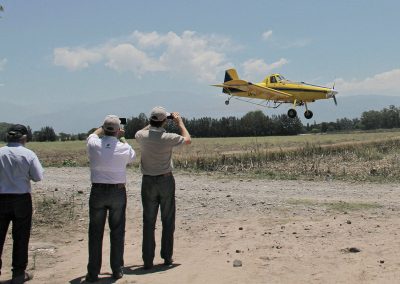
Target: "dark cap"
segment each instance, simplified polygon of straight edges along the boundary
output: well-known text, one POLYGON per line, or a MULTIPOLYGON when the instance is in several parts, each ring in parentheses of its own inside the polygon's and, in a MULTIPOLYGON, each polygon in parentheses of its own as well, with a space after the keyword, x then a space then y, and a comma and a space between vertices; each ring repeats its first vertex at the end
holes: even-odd
POLYGON ((23 125, 19 124, 15 124, 15 125, 10 126, 7 132, 8 135, 12 137, 17 138, 22 137, 24 135, 28 135, 28 131, 27 128, 23 125))

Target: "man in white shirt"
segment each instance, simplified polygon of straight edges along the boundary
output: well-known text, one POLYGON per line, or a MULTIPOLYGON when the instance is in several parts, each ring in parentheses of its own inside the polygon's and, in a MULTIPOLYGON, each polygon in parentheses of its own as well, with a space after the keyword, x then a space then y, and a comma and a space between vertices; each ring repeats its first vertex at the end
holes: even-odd
POLYGON ((86 278, 86 282, 95 282, 99 280, 98 275, 100 272, 102 260, 102 244, 107 211, 110 230, 110 264, 112 271, 112 275, 114 279, 119 279, 123 277, 123 262, 125 229, 126 193, 126 166, 135 160, 135 152, 122 136, 124 132, 120 127, 120 119, 114 115, 108 115, 105 119, 102 127, 97 129, 87 138, 87 147, 90 164, 91 180, 92 184, 89 202, 89 215, 90 219, 89 228, 89 259, 87 268, 88 272, 86 278))
POLYGON ((7 136, 8 145, 0 148, 0 275, 2 264, 1 257, 6 235, 10 222, 12 222, 13 254, 12 261, 12 284, 23 283, 33 278, 31 274, 26 272, 28 261, 28 250, 32 218, 31 180, 36 182, 42 180, 43 176, 43 169, 35 153, 24 147, 27 142, 28 131, 26 127, 17 123, 8 129, 7 136))

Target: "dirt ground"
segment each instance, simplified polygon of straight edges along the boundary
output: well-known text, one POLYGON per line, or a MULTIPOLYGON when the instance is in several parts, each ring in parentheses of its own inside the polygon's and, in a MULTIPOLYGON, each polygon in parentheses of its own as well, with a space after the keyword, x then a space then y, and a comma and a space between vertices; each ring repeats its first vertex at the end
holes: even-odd
MULTIPOLYGON (((163 283, 381 283, 400 283, 400 187, 395 184, 346 183, 330 180, 324 182, 302 181, 277 181, 253 179, 243 179, 213 175, 175 173, 176 183, 177 212, 174 257, 174 265, 169 268, 163 266, 159 251, 161 225, 159 219, 157 225, 157 247, 154 270, 142 270, 141 251, 141 218, 140 187, 141 177, 138 171, 130 169, 128 176, 128 199, 125 256, 125 276, 116 282, 110 276, 108 230, 104 236, 102 278, 98 283, 163 283)), ((45 196, 68 200, 74 203, 73 212, 74 221, 64 226, 40 226, 33 229, 30 245, 29 267, 34 274, 34 279, 28 283, 83 283, 87 264, 87 204, 89 189, 89 168, 46 168, 45 181, 33 185, 33 196, 36 201, 45 196)), ((10 278, 11 244, 9 234, 3 254, 2 284, 10 278)))

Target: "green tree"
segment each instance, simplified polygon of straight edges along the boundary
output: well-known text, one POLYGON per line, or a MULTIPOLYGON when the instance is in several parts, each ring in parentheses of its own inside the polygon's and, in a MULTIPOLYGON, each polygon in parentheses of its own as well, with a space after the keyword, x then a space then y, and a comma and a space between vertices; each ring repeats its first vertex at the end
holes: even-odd
POLYGON ((134 137, 136 132, 144 127, 149 124, 149 121, 144 113, 140 113, 138 117, 133 117, 129 119, 127 119, 127 123, 124 128, 125 130, 125 137, 129 139, 135 138, 134 137))
POLYGON ((40 142, 49 141, 56 141, 57 137, 57 136, 55 133, 53 128, 49 126, 44 126, 46 127, 42 127, 40 131, 35 131, 33 134, 33 140, 36 141, 40 142))
POLYGON ((303 129, 303 126, 301 121, 297 116, 294 118, 289 118, 286 114, 282 114, 280 115, 275 117, 276 128, 276 132, 275 135, 296 135, 302 133, 303 129))
POLYGON ((400 110, 393 105, 390 105, 389 108, 384 108, 381 112, 382 118, 381 127, 390 129, 391 128, 398 128, 400 125, 400 110))
POLYGON ((370 111, 362 112, 361 119, 362 128, 366 130, 376 129, 381 128, 382 117, 381 112, 373 110, 370 111))
POLYGON ((62 141, 67 141, 71 139, 71 135, 66 133, 61 132, 60 134, 59 132, 59 139, 62 141))

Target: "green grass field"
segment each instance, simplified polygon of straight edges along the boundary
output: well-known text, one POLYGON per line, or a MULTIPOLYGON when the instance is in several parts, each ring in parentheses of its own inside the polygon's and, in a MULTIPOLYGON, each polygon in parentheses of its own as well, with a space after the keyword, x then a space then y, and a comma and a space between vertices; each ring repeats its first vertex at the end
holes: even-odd
MULTIPOLYGON (((331 179, 381 181, 400 181, 400 158, 399 154, 400 140, 400 131, 364 132, 356 132, 345 134, 337 134, 259 137, 219 138, 194 138, 192 144, 188 147, 180 147, 175 150, 174 161, 176 168, 188 171, 212 172, 240 176, 244 175, 263 178, 286 179, 331 179)), ((36 152, 44 166, 88 166, 88 160, 86 150, 85 141, 71 141, 67 142, 30 142, 26 146, 36 152)), ((130 143, 140 158, 140 150, 135 140, 129 140, 130 143)), ((138 168, 139 158, 133 166, 138 168)))

